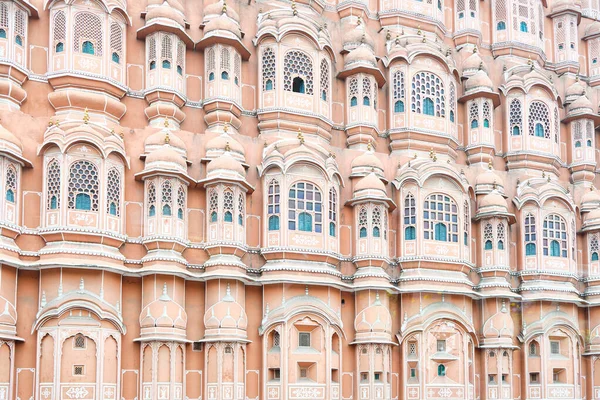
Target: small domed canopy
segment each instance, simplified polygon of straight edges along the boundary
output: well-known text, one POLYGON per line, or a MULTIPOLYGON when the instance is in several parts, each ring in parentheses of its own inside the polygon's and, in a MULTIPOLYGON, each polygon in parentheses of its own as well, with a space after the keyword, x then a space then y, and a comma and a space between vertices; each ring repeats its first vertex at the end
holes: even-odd
POLYGON ((359 180, 354 189, 353 198, 348 204, 353 205, 363 201, 373 201, 385 203, 390 209, 394 209, 395 205, 392 200, 388 198, 385 185, 377 175, 373 172, 372 172, 359 180))
POLYGON ((463 76, 469 76, 475 73, 480 70, 484 70, 487 74, 488 70, 487 65, 483 61, 481 57, 475 47, 473 53, 463 61, 463 76))
POLYGON ((565 118, 562 122, 567 123, 571 122, 572 120, 584 118, 593 120, 595 125, 600 124, 600 116, 594 110, 594 106, 585 94, 578 97, 571 103, 567 107, 567 114, 565 118))
POLYGON ((507 218, 511 224, 515 222, 515 216, 508 212, 508 207, 506 199, 495 189, 493 191, 485 195, 479 200, 477 212, 475 216, 476 220, 487 218, 507 218))
POLYGON ((366 30, 364 24, 360 22, 353 26, 349 24, 345 26, 343 38, 343 45, 345 50, 351 50, 360 45, 364 44, 374 50, 375 48, 375 43, 373 39, 366 30))
POLYGON ((504 191, 503 179, 494 171, 491 166, 485 169, 482 173, 478 173, 475 180, 475 193, 479 195, 480 194, 486 194, 491 192, 492 190, 497 189, 501 195, 504 191))
POLYGON ((15 159, 24 166, 31 167, 32 165, 30 161, 23 157, 23 147, 21 141, 17 137, 4 127, 5 126, 0 125, 0 153, 15 159))
POLYGON ((167 144, 166 144, 161 147, 163 148, 158 148, 151 152, 147 157, 145 161, 147 167, 152 167, 157 164, 161 164, 172 165, 183 170, 187 170, 187 165, 185 159, 173 148, 167 144))
POLYGON ((209 140, 206 144, 206 154, 207 158, 214 159, 218 157, 227 151, 229 151, 233 157, 242 163, 245 163, 245 151, 243 146, 225 131, 223 133, 209 140))
POLYGON ((373 76, 377 82, 379 87, 382 87, 386 80, 382 73, 377 66, 377 59, 374 54, 372 49, 366 44, 362 43, 361 45, 355 48, 346 55, 344 65, 344 69, 336 76, 340 79, 344 79, 351 75, 359 73, 365 73, 373 76))
POLYGON ((162 129, 148 137, 145 142, 145 151, 148 153, 158 147, 162 147, 167 141, 171 147, 181 152, 183 156, 187 156, 187 149, 185 143, 176 135, 172 132, 166 129, 162 129))
POLYGON ((204 29, 204 33, 206 34, 213 31, 222 31, 229 32, 240 38, 242 37, 241 29, 237 23, 225 14, 221 14, 221 15, 217 17, 212 19, 205 25, 204 29))
POLYGON ((177 24, 182 27, 186 26, 185 25, 184 14, 173 7, 169 6, 166 1, 161 5, 153 7, 149 7, 148 11, 146 15, 146 23, 151 23, 154 19, 158 19, 169 20, 177 24))
POLYGON ((184 8, 178 0, 151 0, 148 4, 145 15, 145 25, 137 31, 137 38, 141 40, 145 39, 149 35, 158 31, 172 33, 176 35, 185 43, 187 48, 193 48, 193 41, 189 35, 184 31, 188 25, 185 20, 184 8))
POLYGON ((225 338, 238 338, 245 339, 247 335, 246 331, 248 323, 248 318, 242 305, 235 301, 231 294, 229 285, 228 283, 226 293, 221 300, 216 303, 207 310, 204 316, 205 334, 205 338, 209 338, 213 336, 217 336, 222 340, 225 338))
POLYGON ((565 92, 565 103, 569 103, 574 100, 580 96, 585 95, 586 91, 586 87, 578 78, 574 83, 568 86, 565 92))
POLYGON ((168 296, 166 282, 163 287, 162 295, 157 299, 153 301, 143 308, 140 314, 139 320, 141 331, 139 341, 161 338, 164 339, 181 340, 185 340, 187 323, 188 318, 185 309, 179 304, 168 296))
POLYGON ((589 24, 584 33, 583 40, 589 40, 594 38, 600 36, 600 21, 595 21, 590 24, 589 24))
POLYGON ((375 299, 375 301, 370 305, 357 314, 354 323, 356 334, 356 338, 354 343, 358 343, 363 342, 367 343, 375 341, 391 342, 392 317, 387 307, 384 306, 380 300, 378 292, 375 299))
POLYGON ((514 334, 514 322, 511 317, 506 305, 505 300, 502 300, 501 310, 492 316, 484 323, 483 330, 483 342, 485 343, 502 345, 502 344, 510 346, 512 345, 512 338, 514 334))
POLYGON ((585 215, 583 224, 582 225, 582 231, 600 231, 600 208, 597 208, 590 212, 585 215))
POLYGON ((584 194, 581 199, 581 212, 587 212, 592 211, 596 209, 600 209, 600 191, 596 190, 592 187, 584 194))
POLYGON ((365 176, 371 172, 375 173, 377 177, 385 181, 384 172, 384 168, 383 164, 371 149, 367 151, 354 159, 351 164, 351 173, 350 177, 358 177, 365 176))
POLYGON ((223 0, 218 1, 218 2, 208 5, 204 7, 204 15, 206 19, 212 16, 217 16, 222 14, 225 7, 225 14, 230 18, 239 23, 240 19, 239 14, 232 8, 234 7, 227 6, 223 0))
POLYGON ((204 36, 196 45, 196 48, 201 49, 217 44, 229 45, 235 48, 243 60, 247 61, 251 54, 250 52, 241 41, 244 35, 239 24, 239 18, 235 13, 233 18, 229 11, 230 7, 223 6, 221 1, 221 9, 219 13, 214 14, 209 10, 205 15, 205 23, 202 27, 204 36))
POLYGON ((465 87, 466 91, 476 90, 480 88, 484 90, 493 90, 493 84, 491 80, 487 74, 484 70, 479 70, 465 82, 465 87))
POLYGON ((377 60, 372 50, 365 44, 361 44, 361 45, 352 50, 346 57, 345 62, 345 66, 348 66, 354 63, 366 63, 376 67, 377 63, 377 60))
POLYGON ((246 172, 244 167, 237 159, 233 157, 231 151, 226 151, 218 157, 209 162, 207 168, 207 174, 206 178, 198 182, 200 185, 204 186, 215 182, 222 181, 230 182, 239 184, 249 192, 251 192, 255 189, 246 181, 246 172))

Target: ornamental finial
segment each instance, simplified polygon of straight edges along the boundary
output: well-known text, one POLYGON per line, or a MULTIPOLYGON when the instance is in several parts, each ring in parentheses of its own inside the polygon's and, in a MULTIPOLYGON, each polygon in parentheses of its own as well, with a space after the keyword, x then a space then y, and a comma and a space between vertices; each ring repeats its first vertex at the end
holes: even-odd
POLYGON ((170 138, 168 130, 165 134, 164 143, 166 144, 170 144, 170 138))
POLYGON ((227 11, 227 5, 225 0, 223 0, 222 14, 223 13, 224 15, 227 11))
POLYGON ((294 16, 297 16, 298 14, 296 6, 296 4, 295 0, 292 0, 291 6, 292 10, 294 16))
POLYGON ((367 143, 367 151, 369 151, 369 153, 372 149, 372 145, 370 141, 367 143))
POLYGON ((228 152, 231 150, 230 143, 229 145, 229 140, 227 143, 226 141, 225 151, 228 152))
POLYGON ((477 46, 474 46, 473 51, 473 53, 477 53, 478 49, 477 50, 477 46))
POLYGON ((300 144, 304 144, 304 138, 303 134, 300 127, 299 129, 298 127, 298 132, 297 136, 298 140, 299 138, 300 144))
POLYGON ((228 133, 229 128, 229 124, 227 123, 225 123, 223 129, 224 133, 228 133))
POLYGON ((493 164, 491 159, 488 163, 488 169, 491 170, 493 169, 493 164))
POLYGON ((85 124, 88 124, 89 122, 90 117, 89 116, 89 112, 87 106, 84 111, 84 113, 83 120, 85 124))
POLYGON ((164 124, 164 128, 169 128, 169 119, 167 118, 165 118, 164 122, 163 126, 164 124))

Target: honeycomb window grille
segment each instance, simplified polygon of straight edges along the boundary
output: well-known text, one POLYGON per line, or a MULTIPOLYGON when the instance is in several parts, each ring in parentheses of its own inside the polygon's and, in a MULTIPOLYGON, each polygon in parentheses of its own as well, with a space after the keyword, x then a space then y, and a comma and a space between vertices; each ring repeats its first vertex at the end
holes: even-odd
POLYGON ((171 181, 167 180, 162 183, 161 190, 161 194, 162 216, 171 216, 172 214, 173 187, 171 181))
POLYGON ((15 43, 23 47, 25 38, 27 23, 27 19, 24 11, 20 10, 16 10, 15 15, 15 43))
POLYGON ((234 202, 233 192, 232 191, 228 189, 229 190, 225 190, 223 200, 223 209, 224 213, 223 214, 223 218, 224 222, 228 222, 229 223, 233 222, 234 202))
POLYGON ((450 96, 450 122, 454 123, 455 121, 456 105, 456 91, 454 82, 450 82, 449 88, 450 96))
POLYGON ((434 194, 427 197, 424 203, 423 211, 424 229, 424 239, 458 243, 458 209, 456 203, 449 196, 441 194, 434 194))
POLYGON ((97 166, 89 161, 82 160, 76 162, 71 165, 69 170, 68 195, 68 208, 73 209, 87 211, 98 211, 99 207, 99 178, 97 166))
POLYGON ((6 170, 5 185, 5 197, 8 202, 12 203, 16 203, 17 189, 17 174, 15 168, 11 165, 9 165, 6 170))
POLYGON ((234 57, 234 83, 239 86, 240 79, 241 75, 241 57, 236 53, 234 57))
POLYGON ((493 226, 489 223, 487 223, 484 228, 484 233, 483 237, 484 241, 484 250, 492 250, 493 248, 493 243, 494 239, 493 234, 493 226))
POLYGON ((350 105, 352 107, 358 105, 357 97, 359 93, 358 80, 357 78, 352 78, 350 81, 349 85, 349 89, 350 105))
POLYGON ((83 365, 74 365, 73 368, 73 375, 76 376, 84 376, 85 369, 83 365))
POLYGON ((161 41, 161 64, 163 69, 170 69, 173 60, 172 41, 171 36, 164 35, 161 41))
POLYGON ((57 160, 53 160, 48 164, 46 181, 47 185, 47 210, 55 210, 60 208, 61 198, 60 199, 61 189, 61 169, 60 164, 57 160))
POLYGON ((278 348, 280 347, 280 334, 278 332, 274 332, 273 337, 273 347, 278 348))
POLYGON ((535 217, 531 214, 527 214, 525 218, 524 230, 525 234, 525 244, 526 256, 536 256, 536 248, 537 234, 536 221, 535 217))
POLYGON ((9 26, 8 5, 6 2, 0 2, 0 28, 4 29, 6 34, 7 30, 8 32, 9 26))
POLYGON ((240 193, 238 196, 238 225, 242 226, 244 225, 245 213, 245 205, 244 198, 243 194, 240 193))
POLYGON ((304 232, 322 233, 322 196, 320 191, 314 184, 306 182, 298 182, 291 187, 289 191, 288 202, 288 229, 304 232))
POLYGON ((263 90, 267 91, 275 89, 276 85, 276 59, 274 51, 270 48, 266 48, 264 52, 262 58, 262 78, 263 90))
POLYGON ((313 95, 313 69, 312 60, 308 55, 301 51, 297 50, 289 50, 284 57, 284 90, 291 92, 296 88, 293 86, 294 81, 298 82, 297 78, 301 79, 303 83, 303 92, 296 90, 296 92, 303 93, 310 95, 313 95))
POLYGON ((482 106, 483 122, 483 127, 486 128, 490 128, 491 126, 491 110, 490 103, 489 101, 485 101, 482 106))
POLYGON ((381 211, 380 207, 375 207, 372 211, 372 237, 377 238, 381 237, 381 211))
POLYGON ((403 217, 404 227, 404 240, 416 240, 416 202, 413 194, 408 193, 404 200, 404 213, 403 217))
POLYGON ((332 238, 336 236, 337 226, 337 193, 335 189, 331 188, 329 192, 329 230, 329 234, 332 238))
POLYGON ((113 22, 111 25, 110 30, 111 60, 119 65, 120 61, 123 54, 123 31, 121 27, 117 23, 113 22))
POLYGON ((563 218, 556 214, 550 214, 544 219, 543 228, 543 255, 546 256, 567 258, 567 233, 566 224, 563 218))
POLYGON ((185 46, 183 42, 179 40, 177 47, 177 59, 178 73, 183 76, 185 65, 185 46))
POLYGON ((153 36, 149 38, 148 51, 148 60, 149 66, 151 70, 155 68, 156 62, 156 50, 157 52, 156 45, 156 37, 153 36))
POLYGON ((497 226, 496 237, 497 245, 497 249, 500 250, 504 250, 505 248, 506 239, 505 237, 506 233, 506 229, 504 224, 500 222, 497 226))
POLYGON ((79 334, 75 336, 73 342, 73 347, 76 349, 86 349, 86 339, 83 335, 79 334))
POLYGON ((121 175, 115 167, 109 170, 107 177, 107 213, 110 215, 120 217, 120 208, 121 186, 121 175))
POLYGON ((522 129, 522 107, 520 99, 513 99, 510 104, 509 111, 509 118, 511 133, 512 136, 517 136, 521 135, 522 129))
POLYGON ((596 234, 591 235, 589 249, 590 247, 590 260, 593 261, 599 261, 600 244, 600 236, 597 232, 596 234))
POLYGON ((405 97, 405 89, 404 72, 398 70, 393 73, 393 96, 394 100, 403 100, 405 97))
POLYGON ((541 138, 549 139, 551 130, 549 113, 548 106, 544 103, 540 101, 533 101, 529 106, 529 111, 528 116, 529 120, 528 124, 529 130, 529 135, 541 138))
POLYGON ((153 218, 156 214, 156 187, 154 183, 150 183, 148 187, 148 216, 153 218))
POLYGON ((370 106, 371 104, 372 92, 372 86, 370 78, 365 76, 362 80, 362 87, 363 105, 366 106, 370 106))
POLYGON ((559 143, 560 127, 560 123, 558 111, 558 108, 555 104, 553 116, 554 116, 554 122, 555 126, 554 127, 554 142, 558 144, 559 143))
POLYGON ((185 189, 181 186, 178 188, 177 199, 177 208, 178 206, 177 214, 179 219, 182 220, 184 219, 185 211, 186 197, 186 193, 185 189))
POLYGON ((571 239, 571 257, 574 262, 576 259, 576 236, 575 221, 571 219, 571 227, 570 231, 571 239))
POLYGON ((328 101, 329 97, 329 78, 330 80, 329 66, 328 62, 323 58, 320 65, 320 80, 321 96, 321 100, 328 101))
POLYGON ((418 355, 417 354, 417 343, 415 342, 409 342, 408 347, 408 351, 409 355, 414 356, 418 355))
POLYGON ((418 73, 413 77, 411 87, 412 91, 411 102, 411 110, 414 112, 437 117, 445 117, 445 92, 442 79, 432 73, 423 71, 418 73))
POLYGON ((218 193, 213 189, 212 188, 209 194, 209 206, 210 222, 213 223, 218 221, 218 193))
POLYGON ((478 103, 475 101, 471 103, 469 110, 469 119, 470 127, 471 129, 478 128, 479 124, 479 107, 478 103))
POLYGON ((229 72, 230 68, 230 54, 229 49, 225 47, 221 49, 220 54, 220 70, 225 71, 229 72))
POLYGON ((368 223, 367 220, 367 211, 366 207, 361 207, 359 213, 358 225, 359 233, 359 238, 366 238, 367 236, 368 223))
POLYGON ((273 179, 269 184, 268 191, 268 203, 267 207, 268 221, 268 227, 269 231, 279 230, 280 226, 280 188, 279 184, 277 180, 273 179))
MULTIPOLYGON (((101 20, 97 15, 87 12, 81 12, 76 14, 74 20, 74 29, 73 50, 77 53, 84 53, 84 43, 92 43, 94 50, 94 55, 99 56, 103 56, 103 30, 101 20)), ((88 51, 87 54, 91 54, 88 51)))
POLYGON ((582 145, 583 136, 582 127, 582 122, 580 121, 577 121, 573 122, 573 139, 574 147, 578 148, 583 146, 582 145))
POLYGON ((464 226, 463 225, 464 230, 464 245, 467 246, 469 245, 470 220, 470 212, 469 205, 468 201, 465 201, 463 206, 464 210, 464 222, 463 220, 464 226))

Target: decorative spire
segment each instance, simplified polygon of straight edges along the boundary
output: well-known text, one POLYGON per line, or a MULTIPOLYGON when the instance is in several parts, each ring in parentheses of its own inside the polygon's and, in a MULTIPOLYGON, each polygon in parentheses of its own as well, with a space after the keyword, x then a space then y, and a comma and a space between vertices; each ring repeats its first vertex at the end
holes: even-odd
POLYGON ((84 111, 83 119, 84 123, 84 124, 88 124, 90 119, 89 114, 87 106, 84 111))
POLYGON ((308 296, 309 294, 309 288, 307 284, 305 287, 305 295, 308 296))
POLYGON ((164 128, 168 129, 169 127, 169 119, 167 118, 165 118, 164 123, 164 128))
POLYGON ((295 0, 292 0, 291 6, 293 15, 296 16, 298 15, 298 10, 297 12, 296 4, 295 0))
POLYGON ((505 299, 502 299, 502 303, 501 312, 506 313, 507 311, 506 306, 505 299))
POLYGON ((387 30, 386 33, 386 40, 390 40, 391 38, 391 34, 389 30, 387 30))
POLYGON ((169 131, 166 131, 164 141, 165 144, 169 144, 170 142, 170 140, 169 131))
POLYGON ((229 141, 226 142, 225 151, 228 152, 232 149, 231 148, 229 142, 229 141))
POLYGON ((370 151, 368 152, 372 151, 372 146, 370 140, 367 144, 367 151, 370 151))
POLYGON ((419 24, 418 27, 417 34, 420 35, 422 34, 421 27, 419 24))
POLYGON ((170 299, 169 295, 168 294, 167 284, 165 281, 163 284, 162 293, 159 299, 159 300, 164 301, 169 301, 170 299))
POLYGON ((478 50, 477 46, 474 46, 473 49, 473 53, 477 53, 478 51, 478 50))
POLYGON ((431 148, 429 154, 429 156, 434 162, 437 161, 437 157, 436 153, 433 148, 431 148))
POLYGON ((226 0, 223 0, 222 14, 225 14, 227 11, 227 7, 226 0))
POLYGON ((85 278, 81 277, 79 287, 79 291, 82 292, 85 290, 84 285, 84 279, 85 278))
POLYGON ((223 127, 223 132, 226 134, 228 134, 229 128, 229 124, 227 123, 225 123, 223 127))
POLYGON ((359 27, 362 23, 362 19, 360 15, 357 17, 357 24, 359 27))
POLYGON ((491 159, 488 163, 488 169, 491 170, 493 169, 493 164, 491 159))
POLYGON ((297 138, 299 139, 300 143, 300 144, 304 144, 304 137, 300 127, 299 126, 298 131, 297 138))
POLYGON ((47 302, 46 295, 45 291, 42 291, 42 295, 40 304, 40 308, 44 308, 46 306, 47 302))

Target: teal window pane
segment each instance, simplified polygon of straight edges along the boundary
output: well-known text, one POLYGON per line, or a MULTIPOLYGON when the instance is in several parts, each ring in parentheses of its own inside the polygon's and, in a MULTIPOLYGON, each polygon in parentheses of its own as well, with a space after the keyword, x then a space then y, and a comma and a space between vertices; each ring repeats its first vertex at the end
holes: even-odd
POLYGON ((114 52, 112 54, 112 61, 118 64, 120 63, 120 57, 118 53, 114 52))
POLYGON ((84 41, 82 47, 82 52, 85 54, 94 55, 95 53, 95 51, 93 43, 89 41, 84 41))
POLYGON ((378 227, 374 227, 373 230, 373 237, 379 238, 380 236, 380 228, 378 227))
POLYGON ((162 214, 165 216, 170 216, 172 215, 171 208, 169 205, 164 205, 162 209, 162 214))
POLYGON ((243 217, 240 213, 238 216, 238 224, 242 226, 243 226, 243 217))
POLYGON ((444 365, 443 364, 439 364, 441 365, 438 365, 438 376, 446 376, 446 369, 444 365))
POLYGON ((359 235, 360 238, 366 238, 367 234, 367 231, 365 227, 361 227, 363 228, 360 228, 359 235))
POLYGON ((370 101, 369 97, 365 96, 363 98, 363 105, 368 106, 370 106, 370 101))
POLYGON ((560 245, 558 241, 554 240, 550 242, 550 256, 556 257, 560 257, 561 253, 560 249, 560 245))
POLYGON ((154 205, 153 205, 149 207, 149 216, 152 217, 156 215, 156 209, 154 205))
POLYGON ((64 51, 64 44, 62 42, 58 42, 55 47, 55 51, 56 53, 60 53, 64 51))
POLYGON ((512 135, 515 136, 519 136, 520 134, 520 128, 518 126, 514 126, 512 129, 512 135))
POLYGON ((440 241, 447 241, 447 226, 441 223, 437 223, 434 227, 434 236, 435 240, 440 241))
POLYGON ((171 69, 171 62, 167 60, 163 60, 162 64, 162 68, 165 69, 171 69))
POLYGON ((57 205, 57 196, 52 196, 50 202, 50 209, 54 210, 58 208, 57 205))
POLYGON ((151 61, 149 66, 150 70, 154 70, 156 67, 156 63, 155 61, 151 61))
POLYGON ((484 248, 486 250, 492 250, 493 247, 492 242, 491 240, 487 240, 485 243, 484 248))
POLYGON ((498 241, 498 246, 497 246, 499 250, 504 250, 504 245, 503 241, 499 240, 501 241, 498 241))
POLYGON ((475 119, 471 121, 471 126, 472 130, 473 128, 477 128, 478 126, 478 121, 475 119))
POLYGON ((298 216, 298 220, 299 230, 301 231, 308 232, 312 232, 312 217, 310 214, 306 213, 300 213, 298 216))
POLYGON ((536 255, 536 245, 533 243, 528 243, 526 246, 526 256, 529 256, 536 255))
POLYGON ((405 228, 405 240, 415 240, 416 238, 416 231, 415 227, 411 226, 405 228))
POLYGON ((215 76, 213 72, 212 71, 209 75, 209 81, 214 81, 215 77, 215 76))
POLYGON ((15 195, 13 190, 12 189, 8 189, 6 192, 6 200, 12 203, 14 203, 15 195))
POLYGON ((298 93, 304 94, 305 92, 305 84, 303 79, 299 77, 295 77, 293 80, 292 85, 292 91, 298 93))
POLYGON ((22 46, 23 45, 21 36, 17 35, 15 38, 15 43, 20 46, 22 46))
POLYGON ((229 80, 229 75, 227 71, 222 71, 221 75, 221 79, 225 80, 229 80))
POLYGON ((273 84, 272 80, 268 79, 270 80, 267 80, 265 86, 265 90, 267 90, 268 91, 273 90, 273 84))
POLYGON ((542 124, 540 123, 536 123, 535 128, 535 136, 538 137, 544 137, 544 128, 542 124))
POLYGON ((113 202, 112 202, 109 207, 109 214, 115 216, 117 215, 117 208, 115 203, 113 202))
POLYGON ((180 75, 184 74, 183 73, 182 67, 178 65, 177 68, 177 73, 180 75))
POLYGON ((210 221, 213 222, 217 222, 217 212, 212 211, 210 221))
POLYGON ((0 29, 0 38, 5 39, 7 38, 7 34, 5 29, 0 29))
POLYGON ((399 100, 395 102, 394 108, 394 112, 397 113, 401 113, 405 111, 404 105, 403 101, 399 100))
POLYGON ((528 31, 528 27, 526 22, 521 22, 520 25, 520 31, 523 32, 527 33, 528 31))
POLYGON ((488 119, 484 119, 483 126, 485 128, 489 128, 490 126, 489 120, 488 119))
POLYGON ((591 258, 592 261, 598 261, 599 259, 599 257, 598 252, 593 252, 591 258))
POLYGON ((182 220, 183 220, 183 209, 181 208, 179 208, 177 214, 179 219, 182 220))
POLYGON ((423 113, 426 115, 434 116, 435 115, 434 104, 433 100, 429 99, 431 98, 426 98, 423 103, 423 113))
POLYGON ((279 216, 271 216, 268 221, 269 231, 279 230, 280 229, 280 225, 279 216))
POLYGON ((80 193, 76 195, 75 202, 75 209, 80 210, 87 210, 87 211, 91 210, 91 198, 88 194, 82 193, 80 193))
POLYGON ((497 23, 497 30, 505 30, 506 28, 506 23, 503 21, 501 21, 497 23))
POLYGON ((357 99, 354 95, 351 99, 350 104, 352 106, 356 106, 357 104, 357 99))
POLYGON ((233 221, 232 214, 231 212, 227 211, 226 213, 225 211, 224 217, 224 221, 227 222, 231 222, 233 221))
POLYGON ((336 235, 336 227, 334 222, 330 222, 329 227, 329 234, 331 237, 335 237, 336 235))

